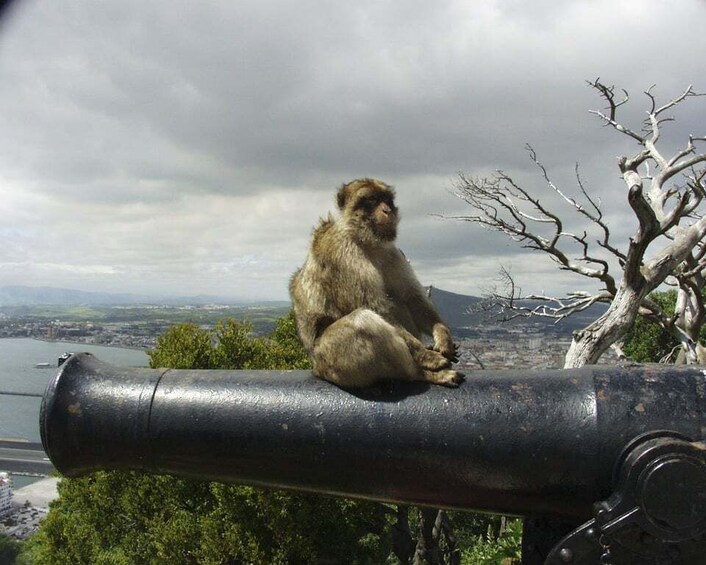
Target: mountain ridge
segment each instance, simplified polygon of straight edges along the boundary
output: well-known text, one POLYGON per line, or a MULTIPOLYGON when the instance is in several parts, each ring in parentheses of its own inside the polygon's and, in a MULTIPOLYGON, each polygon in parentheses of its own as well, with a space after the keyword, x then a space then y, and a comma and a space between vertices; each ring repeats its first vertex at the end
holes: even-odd
POLYGON ((7 306, 59 305, 64 306, 89 305, 96 306, 141 305, 200 305, 213 304, 240 305, 289 303, 286 301, 256 301, 200 294, 191 296, 163 297, 130 293, 116 293, 89 291, 45 286, 35 287, 20 285, 7 285, 0 287, 0 307, 7 306))

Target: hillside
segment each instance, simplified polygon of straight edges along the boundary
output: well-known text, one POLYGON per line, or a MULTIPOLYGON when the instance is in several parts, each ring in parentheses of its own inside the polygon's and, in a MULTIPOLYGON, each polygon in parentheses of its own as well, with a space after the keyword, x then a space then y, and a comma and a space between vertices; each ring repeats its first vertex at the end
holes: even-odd
MULTIPOLYGON (((432 287, 431 298, 445 322, 453 329, 455 334, 461 336, 467 334, 469 328, 501 324, 499 309, 489 311, 481 308, 482 299, 478 297, 462 295, 432 287)), ((542 331, 565 335, 569 335, 574 331, 584 327, 597 318, 606 310, 606 306, 602 304, 597 304, 583 312, 578 313, 557 323, 552 319, 539 317, 527 318, 522 317, 502 324, 505 327, 511 328, 525 325, 530 325, 542 331)), ((526 300, 521 305, 531 307, 537 304, 526 300)))

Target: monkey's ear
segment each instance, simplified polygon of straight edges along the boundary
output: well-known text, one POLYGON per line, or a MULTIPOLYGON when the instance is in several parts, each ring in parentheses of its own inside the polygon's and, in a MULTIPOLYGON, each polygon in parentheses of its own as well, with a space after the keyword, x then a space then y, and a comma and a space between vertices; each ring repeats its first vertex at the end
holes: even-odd
POLYGON ((343 184, 336 194, 336 199, 339 210, 343 210, 345 206, 348 195, 348 184, 343 184))

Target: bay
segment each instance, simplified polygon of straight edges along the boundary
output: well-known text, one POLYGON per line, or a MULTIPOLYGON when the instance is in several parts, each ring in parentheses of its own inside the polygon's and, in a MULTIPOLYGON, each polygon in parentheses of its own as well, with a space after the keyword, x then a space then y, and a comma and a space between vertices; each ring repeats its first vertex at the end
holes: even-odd
MULTIPOLYGON (((118 366, 131 367, 147 367, 150 362, 145 351, 137 349, 130 349, 62 342, 51 342, 25 338, 2 338, 0 342, 0 392, 43 394, 48 382, 56 375, 58 357, 66 352, 90 352, 102 361, 118 366), (49 364, 47 368, 37 368, 36 364, 49 364)), ((41 398, 16 396, 0 394, 0 438, 22 439, 34 442, 40 441, 39 424, 39 413, 41 398)))

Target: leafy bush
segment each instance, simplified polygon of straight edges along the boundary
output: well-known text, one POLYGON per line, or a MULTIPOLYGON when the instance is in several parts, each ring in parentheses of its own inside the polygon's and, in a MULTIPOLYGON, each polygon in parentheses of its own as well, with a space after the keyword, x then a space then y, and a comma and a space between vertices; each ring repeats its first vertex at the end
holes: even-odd
MULTIPOLYGON (((624 352, 633 361, 642 363, 651 362, 658 362, 669 355, 678 344, 672 334, 662 328, 656 323, 648 320, 639 315, 625 339, 624 352)), ((673 315, 676 302, 676 291, 671 290, 666 292, 654 292, 650 294, 650 298, 660 305, 668 315, 673 315)))
POLYGON ((494 529, 492 525, 488 527, 486 534, 475 538, 468 549, 464 550, 462 554, 462 563, 469 565, 514 565, 520 563, 521 555, 522 521, 518 519, 508 521, 501 529, 494 529))
POLYGON ((15 563, 15 560, 20 553, 21 543, 14 540, 8 536, 0 532, 0 564, 5 564, 10 565, 15 563))

